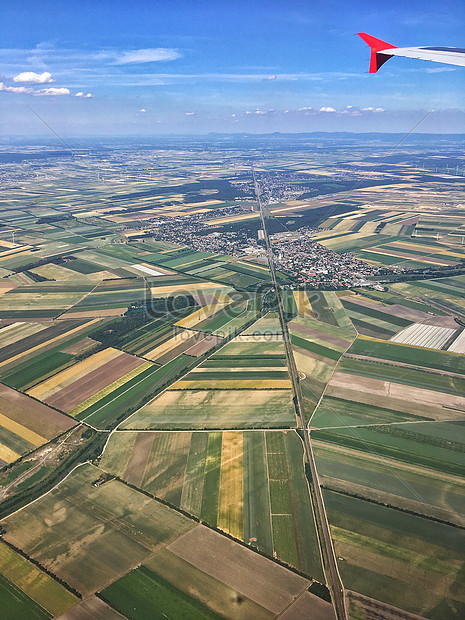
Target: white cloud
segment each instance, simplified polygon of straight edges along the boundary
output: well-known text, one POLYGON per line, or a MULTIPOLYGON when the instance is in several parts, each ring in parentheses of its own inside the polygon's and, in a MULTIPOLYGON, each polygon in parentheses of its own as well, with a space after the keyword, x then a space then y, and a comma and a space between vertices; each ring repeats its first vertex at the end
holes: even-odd
POLYGON ((144 108, 142 108, 137 111, 140 113, 145 113, 148 111, 144 108))
POLYGON ((27 87, 19 87, 7 86, 2 82, 0 82, 0 91, 13 93, 16 94, 32 94, 34 91, 34 89, 27 87))
POLYGON ((57 88, 51 87, 49 88, 41 89, 32 91, 34 92, 31 93, 38 96, 56 96, 69 95, 71 94, 69 89, 67 88, 57 88))
POLYGON ((69 95, 71 94, 68 88, 56 88, 52 87, 41 89, 34 89, 30 87, 21 87, 7 86, 2 82, 0 82, 0 91, 7 92, 15 94, 24 94, 36 96, 56 96, 69 95))
POLYGON ((44 72, 40 74, 33 72, 22 72, 13 78, 13 81, 17 83, 24 83, 39 84, 53 82, 52 75, 48 72, 44 72))
POLYGON ((91 98, 94 96, 89 92, 90 93, 85 93, 81 91, 77 93, 76 92, 74 96, 76 97, 85 98, 91 98))
POLYGON ((263 79, 264 81, 275 80, 277 79, 277 75, 275 74, 267 76, 264 78, 263 79))
POLYGON ((185 112, 186 117, 187 116, 191 116, 195 115, 195 112, 185 112))
POLYGON ((140 63, 155 62, 175 60, 181 57, 180 53, 174 49, 164 48, 150 48, 146 49, 134 50, 121 53, 115 60, 115 64, 123 64, 140 63))
POLYGON ((366 107, 361 109, 363 111, 370 111, 379 113, 380 112, 384 112, 385 110, 384 108, 380 107, 375 108, 373 107, 366 107))
POLYGON ((336 112, 336 110, 332 107, 321 107, 319 111, 322 112, 336 112))

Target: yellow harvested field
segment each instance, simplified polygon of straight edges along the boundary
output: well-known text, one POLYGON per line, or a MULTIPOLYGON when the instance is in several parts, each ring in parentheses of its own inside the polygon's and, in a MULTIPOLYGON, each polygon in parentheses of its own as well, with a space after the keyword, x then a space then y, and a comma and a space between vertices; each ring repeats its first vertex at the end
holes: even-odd
POLYGON ((145 363, 134 369, 119 379, 115 381, 86 400, 78 405, 68 413, 74 417, 110 393, 154 365, 150 362, 145 362, 145 363))
POLYGON ((187 284, 180 282, 179 285, 173 284, 162 286, 156 287, 152 287, 150 290, 152 295, 156 296, 161 293, 172 293, 182 291, 202 290, 215 289, 223 288, 220 284, 212 282, 203 282, 187 284))
MULTIPOLYGON (((19 256, 27 254, 27 255, 31 254, 29 250, 23 250, 25 251, 16 252, 15 254, 15 258, 19 256)), ((4 253, 1 253, 0 256, 0 260, 4 260, 9 258, 12 256, 10 255, 4 255, 4 253)))
POLYGON ((6 446, 2 444, 0 444, 0 459, 3 461, 7 463, 11 463, 15 461, 19 458, 20 458, 20 454, 17 453, 12 450, 6 446))
POLYGON ((209 304, 195 311, 186 317, 175 323, 176 326, 189 328, 192 327, 199 323, 221 309, 225 304, 209 304))
POLYGON ((219 528, 227 532, 236 538, 243 539, 244 534, 243 519, 243 433, 235 431, 224 431, 222 437, 222 445, 220 479, 218 510, 218 517, 217 524, 219 528))
POLYGON ((118 349, 108 348, 95 354, 60 372, 27 391, 29 395, 40 400, 47 399, 58 391, 66 387, 105 363, 109 362, 122 354, 118 349))
POLYGON ((30 443, 36 446, 40 446, 48 441, 48 439, 41 436, 4 415, 0 412, 0 426, 8 430, 21 437, 30 443))
POLYGON ((218 390, 256 390, 291 389, 291 383, 289 379, 259 380, 253 379, 243 380, 231 379, 229 380, 201 380, 197 381, 193 380, 182 380, 175 383, 169 390, 194 390, 198 389, 205 390, 213 389, 218 390))
POLYGON ((24 356, 29 355, 44 347, 48 346, 53 343, 58 342, 65 339, 69 339, 70 335, 79 333, 81 331, 85 331, 92 325, 100 321, 98 319, 94 319, 94 320, 79 326, 45 342, 35 346, 19 354, 0 363, 0 367, 11 363, 24 356))
POLYGON ((306 317, 314 317, 314 314, 312 310, 311 304, 307 295, 306 291, 294 291, 294 297, 297 307, 299 315, 306 317))
POLYGON ((176 335, 167 341, 144 354, 143 357, 150 360, 154 360, 190 338, 191 337, 198 334, 197 332, 187 329, 186 329, 178 333, 176 335))
POLYGON ((0 256, 2 260, 5 257, 9 257, 13 255, 18 255, 22 254, 31 249, 31 246, 27 245, 23 245, 23 246, 16 247, 0 252, 0 256))
POLYGON ((18 286, 14 283, 3 283, 2 281, 0 288, 0 294, 2 294, 8 292, 13 289, 17 287, 18 286))

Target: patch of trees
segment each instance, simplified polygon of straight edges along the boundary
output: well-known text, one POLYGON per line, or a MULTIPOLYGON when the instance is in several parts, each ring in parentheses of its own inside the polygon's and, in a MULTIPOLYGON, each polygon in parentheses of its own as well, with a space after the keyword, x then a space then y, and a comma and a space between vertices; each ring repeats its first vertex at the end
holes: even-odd
POLYGON ((309 592, 330 603, 331 603, 331 595, 329 590, 327 586, 318 582, 319 581, 314 581, 308 589, 309 592))
POLYGON ((58 214, 46 216, 41 217, 37 219, 36 223, 38 224, 42 224, 53 223, 66 220, 68 221, 71 220, 75 220, 76 218, 70 214, 66 213, 61 213, 63 214, 58 214))
POLYGON ((36 273, 27 270, 23 272, 23 273, 35 282, 55 281, 54 279, 51 279, 36 273))
POLYGON ((46 264, 53 264, 60 265, 70 260, 75 260, 75 256, 67 256, 59 255, 40 259, 37 261, 20 266, 10 268, 15 273, 21 273, 26 272, 32 269, 42 266, 46 264))
POLYGON ((462 260, 459 265, 430 268, 414 270, 399 274, 389 274, 389 277, 381 279, 381 281, 394 282, 398 282, 419 280, 440 278, 451 277, 465 274, 465 266, 462 260))

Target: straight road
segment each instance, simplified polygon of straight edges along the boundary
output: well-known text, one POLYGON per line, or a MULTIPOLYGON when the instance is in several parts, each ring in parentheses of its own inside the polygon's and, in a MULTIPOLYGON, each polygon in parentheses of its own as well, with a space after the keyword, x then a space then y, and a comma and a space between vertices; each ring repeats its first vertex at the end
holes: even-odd
POLYGON ((304 437, 305 448, 312 476, 314 493, 316 501, 318 514, 317 530, 327 563, 327 579, 329 576, 329 584, 333 597, 333 603, 338 620, 347 620, 348 616, 345 605, 344 588, 339 573, 328 522, 311 443, 304 416, 298 372, 293 354, 289 332, 285 320, 281 295, 275 272, 272 249, 268 235, 263 204, 260 195, 260 189, 257 182, 254 169, 252 164, 252 170, 255 192, 259 208, 264 237, 266 252, 273 285, 277 297, 279 314, 293 388, 295 408, 300 419, 304 437))

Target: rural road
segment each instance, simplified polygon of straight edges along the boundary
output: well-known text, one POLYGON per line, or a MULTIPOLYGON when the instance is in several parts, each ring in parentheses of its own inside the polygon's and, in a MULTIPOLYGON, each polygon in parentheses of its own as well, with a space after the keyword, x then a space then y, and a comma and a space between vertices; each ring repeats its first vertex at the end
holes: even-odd
POLYGON ((318 534, 320 538, 320 543, 324 541, 325 555, 327 559, 330 579, 330 587, 333 597, 333 603, 338 620, 346 620, 348 616, 345 605, 344 588, 339 574, 321 489, 320 485, 309 434, 307 430, 303 411, 298 372, 296 366, 292 350, 290 337, 285 320, 283 306, 274 266, 273 254, 267 231, 264 210, 260 195, 260 189, 256 180, 254 168, 252 164, 252 172, 256 197, 258 202, 267 256, 273 285, 278 302, 278 309, 288 361, 291 380, 293 386, 295 407, 301 421, 307 458, 310 466, 319 519, 317 525, 318 534))

